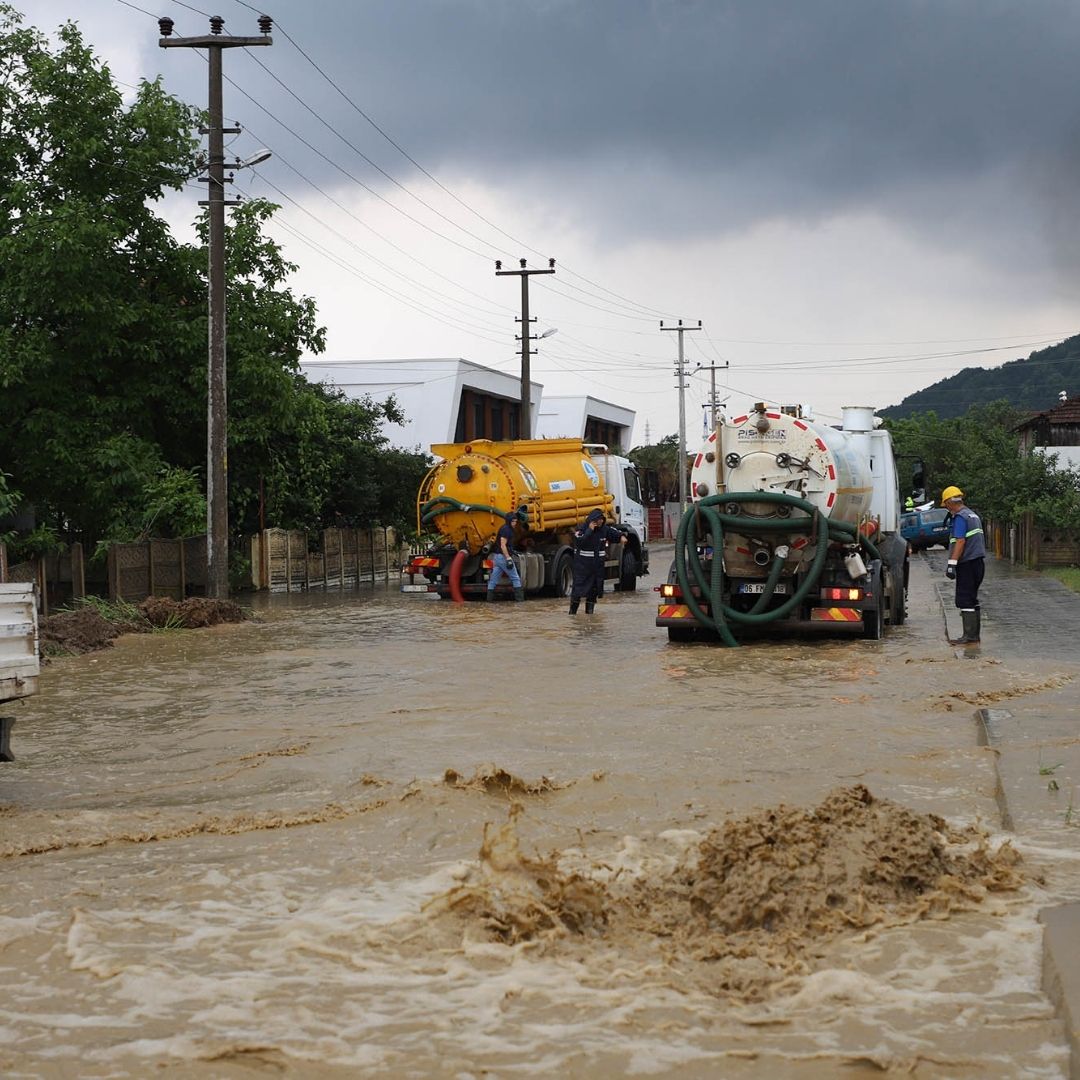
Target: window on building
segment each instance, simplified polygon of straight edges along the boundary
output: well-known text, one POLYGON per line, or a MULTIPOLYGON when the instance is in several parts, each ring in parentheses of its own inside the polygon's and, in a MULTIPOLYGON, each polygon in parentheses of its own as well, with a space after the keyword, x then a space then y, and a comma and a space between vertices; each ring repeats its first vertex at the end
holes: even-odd
POLYGON ((519 438, 519 403, 512 399, 483 393, 472 388, 464 387, 461 393, 455 430, 455 441, 462 442, 485 438, 496 440, 519 438))

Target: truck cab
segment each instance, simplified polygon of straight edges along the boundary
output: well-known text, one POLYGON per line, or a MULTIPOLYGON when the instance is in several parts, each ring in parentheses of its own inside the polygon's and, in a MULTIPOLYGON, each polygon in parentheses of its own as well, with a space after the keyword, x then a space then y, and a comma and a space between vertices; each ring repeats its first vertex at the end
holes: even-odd
POLYGON ((606 490, 614 496, 614 511, 616 522, 632 531, 644 546, 647 542, 647 513, 641 486, 640 476, 635 465, 627 458, 612 454, 605 444, 584 444, 598 468, 606 490))

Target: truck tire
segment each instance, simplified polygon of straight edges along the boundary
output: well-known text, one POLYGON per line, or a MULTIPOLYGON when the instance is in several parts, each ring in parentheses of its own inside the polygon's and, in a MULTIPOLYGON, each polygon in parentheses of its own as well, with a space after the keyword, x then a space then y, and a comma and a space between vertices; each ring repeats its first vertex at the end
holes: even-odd
POLYGON ((571 551, 565 550, 556 556, 553 565, 552 577, 550 588, 551 594, 558 598, 565 598, 571 595, 573 584, 573 556, 571 551))
POLYGON ((636 590, 638 572, 638 562, 637 558, 627 545, 621 549, 618 585, 619 590, 623 592, 631 592, 636 590))

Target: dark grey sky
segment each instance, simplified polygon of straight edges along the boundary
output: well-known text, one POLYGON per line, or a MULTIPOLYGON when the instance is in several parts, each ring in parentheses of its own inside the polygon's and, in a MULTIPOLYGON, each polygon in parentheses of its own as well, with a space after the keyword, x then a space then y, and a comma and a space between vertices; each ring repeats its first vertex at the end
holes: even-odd
MULTIPOLYGON (((739 357, 724 341, 844 342, 1016 338, 1016 352, 967 362, 994 363, 1026 354, 1027 336, 1068 330, 1076 323, 1080 232, 1080 99, 1073 74, 1080 41, 1080 5, 1062 0, 744 0, 271 0, 266 9, 278 22, 273 48, 227 53, 226 73, 271 115, 228 86, 225 109, 249 130, 234 146, 242 156, 260 142, 276 152, 263 175, 340 229, 343 219, 289 169, 290 165, 346 201, 366 198, 354 177, 473 249, 469 255, 365 202, 363 215, 409 254, 505 305, 514 299, 490 279, 489 255, 557 254, 595 282, 661 311, 706 319, 724 356, 761 372, 784 358, 773 351, 739 357), (362 109, 441 182, 532 249, 525 252, 431 185, 303 58, 286 34, 362 109), (477 238, 437 219, 360 159, 330 128, 477 238), (279 120, 304 136, 316 153, 279 127, 279 120)), ((20 8, 43 29, 73 15, 121 80, 163 72, 167 87, 194 103, 205 102, 205 65, 188 51, 158 49, 155 20, 116 0, 24 0, 20 8)), ((295 251, 331 327, 331 351, 344 355, 466 355, 485 363, 513 364, 513 353, 447 334, 444 342, 416 326, 416 335, 340 332, 333 268, 295 251)), ((169 0, 131 0, 137 7, 174 17, 178 33, 205 33, 207 13, 221 13, 232 33, 254 34, 256 13, 238 0, 198 0, 187 8, 169 0)), ((911 390, 952 371, 910 369, 911 390)), ((593 336, 589 347, 625 351, 626 341, 593 336)), ((866 388, 895 401, 902 386, 866 388)), ((607 398, 632 391, 611 376, 607 398)), ((646 357, 671 351, 665 341, 648 343, 646 357)), ((551 298, 552 317, 571 321, 551 298)))

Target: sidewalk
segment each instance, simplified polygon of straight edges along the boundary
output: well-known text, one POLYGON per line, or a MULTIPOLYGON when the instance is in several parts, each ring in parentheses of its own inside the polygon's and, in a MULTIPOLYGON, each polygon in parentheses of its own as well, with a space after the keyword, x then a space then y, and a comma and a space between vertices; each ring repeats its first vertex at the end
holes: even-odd
MULTIPOLYGON (((974 657, 990 655, 1003 661, 1037 658, 1052 665, 1060 661, 1060 673, 1049 673, 1044 692, 1010 702, 1008 707, 981 707, 974 712, 978 741, 994 750, 997 785, 996 796, 1003 829, 1031 838, 1048 833, 1060 838, 1062 829, 1077 826, 1075 846, 1080 846, 1080 680, 1075 679, 1080 658, 1080 596, 1053 579, 990 557, 980 596, 982 611, 981 644, 957 647, 957 654, 974 657)), ((1080 902, 1043 909, 1039 916, 1044 925, 1043 985, 1064 1023, 1071 1051, 1070 1078, 1080 1080, 1080 902)), ((945 553, 926 554, 941 604, 948 637, 960 637, 961 629, 952 583, 944 578, 945 553)))

